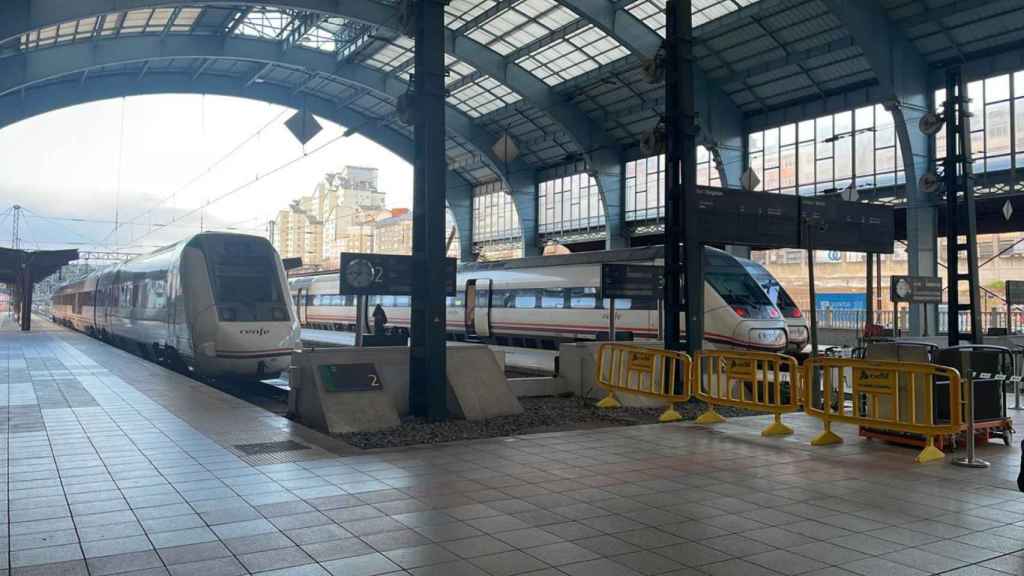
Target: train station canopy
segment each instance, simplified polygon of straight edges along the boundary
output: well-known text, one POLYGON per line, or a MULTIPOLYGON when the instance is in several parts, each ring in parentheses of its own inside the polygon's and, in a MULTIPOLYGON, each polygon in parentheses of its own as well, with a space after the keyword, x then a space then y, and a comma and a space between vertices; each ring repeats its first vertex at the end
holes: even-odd
POLYGON ((63 266, 79 258, 78 251, 74 249, 62 250, 27 251, 18 249, 0 248, 0 283, 12 284, 16 282, 20 273, 25 270, 30 271, 30 277, 34 282, 42 279, 56 272, 63 266))

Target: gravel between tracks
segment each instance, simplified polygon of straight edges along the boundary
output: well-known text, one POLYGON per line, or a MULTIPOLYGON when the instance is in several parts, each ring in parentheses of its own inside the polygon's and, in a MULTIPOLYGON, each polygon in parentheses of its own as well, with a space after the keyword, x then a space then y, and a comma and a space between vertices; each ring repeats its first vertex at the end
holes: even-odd
MULTIPOLYGON (((524 411, 521 415, 499 417, 481 421, 472 421, 456 419, 433 424, 423 418, 405 417, 399 427, 374 432, 350 433, 339 435, 346 443, 362 449, 386 448, 467 440, 567 430, 656 423, 663 408, 637 408, 597 409, 593 401, 572 397, 544 397, 540 398, 520 398, 524 411)), ((675 406, 686 421, 695 419, 706 409, 703 402, 692 400, 675 406)), ((720 406, 718 412, 727 417, 748 416, 754 413, 720 406)))

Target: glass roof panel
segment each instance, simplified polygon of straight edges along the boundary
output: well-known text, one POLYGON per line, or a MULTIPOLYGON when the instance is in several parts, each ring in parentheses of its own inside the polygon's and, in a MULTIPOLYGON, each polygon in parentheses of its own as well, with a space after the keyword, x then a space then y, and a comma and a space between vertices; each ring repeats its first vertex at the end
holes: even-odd
MULTIPOLYGON (((735 11, 745 6, 753 4, 759 0, 692 0, 692 23, 695 28, 735 11)), ((642 21, 649 27, 663 36, 665 35, 665 0, 638 0, 626 7, 629 12, 642 21)))
POLYGON ((447 75, 445 83, 449 85, 460 80, 465 77, 475 73, 477 71, 472 66, 445 53, 445 64, 447 71, 447 75))
POLYGON ((449 29, 457 30, 468 22, 496 4, 496 0, 450 0, 445 7, 445 24, 449 29))
POLYGON ((480 24, 476 29, 468 31, 467 35, 503 55, 507 55, 529 43, 577 20, 575 13, 552 0, 520 0, 480 24))
POLYGON ((475 81, 453 91, 447 99, 449 103, 457 107, 473 118, 479 117, 520 100, 520 96, 504 85, 488 76, 483 76, 475 81))
POLYGON ((628 55, 629 51, 612 38, 593 26, 587 26, 563 39, 550 44, 539 50, 522 57, 516 62, 548 84, 555 85, 628 55))
POLYGON ((293 19, 292 15, 285 12, 273 9, 255 9, 248 14, 237 29, 237 34, 262 38, 281 38, 285 29, 293 19))
POLYGON ((400 66, 408 60, 413 58, 413 49, 414 45, 413 40, 405 36, 401 36, 394 40, 390 41, 371 56, 365 63, 371 66, 386 71, 390 71, 400 66))

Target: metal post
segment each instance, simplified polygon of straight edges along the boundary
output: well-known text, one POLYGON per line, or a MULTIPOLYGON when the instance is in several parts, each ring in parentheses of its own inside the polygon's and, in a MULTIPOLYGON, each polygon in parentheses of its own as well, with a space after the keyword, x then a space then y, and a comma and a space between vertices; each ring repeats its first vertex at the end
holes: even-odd
POLYGON ((680 61, 682 55, 676 41, 679 35, 680 19, 685 18, 682 13, 690 14, 688 6, 679 6, 680 0, 670 0, 666 5, 666 114, 665 118, 666 144, 664 252, 665 277, 663 298, 664 302, 663 329, 664 347, 668 350, 680 350, 680 318, 682 310, 680 246, 683 238, 683 225, 681 171, 684 154, 680 137, 682 131, 679 125, 682 121, 682 90, 680 69, 686 65, 680 61))
POLYGON ((409 394, 410 410, 413 414, 439 420, 447 418, 447 406, 445 294, 446 289, 445 210, 446 181, 445 132, 444 0, 417 0, 415 4, 415 64, 413 109, 415 118, 414 145, 413 257, 420 280, 415 284, 411 300, 411 333, 409 394))
POLYGON ((21 331, 30 331, 31 327, 33 282, 30 268, 26 265, 21 272, 21 278, 23 283, 22 294, 23 292, 21 318, 21 331))
POLYGON ((873 282, 874 268, 873 261, 874 255, 868 252, 865 257, 866 265, 866 278, 865 301, 866 310, 865 311, 865 332, 868 324, 873 324, 873 282))
POLYGON ((615 298, 609 298, 609 335, 608 340, 612 342, 616 341, 616 320, 615 315, 616 311, 615 306, 615 298))
POLYGON ((966 412, 968 420, 967 433, 967 456, 953 459, 952 464, 958 466, 974 468, 987 468, 991 465, 986 461, 975 457, 975 423, 973 378, 970 363, 970 352, 965 350, 961 352, 961 372, 962 382, 966 384, 966 412))
POLYGON ((959 309, 959 269, 957 203, 958 199, 957 150, 957 143, 955 93, 957 89, 956 75, 947 72, 945 80, 946 99, 943 106, 945 121, 946 150, 943 164, 946 199, 946 238, 947 260, 947 342, 950 347, 960 345, 959 309))
POLYGON ((809 243, 807 250, 808 264, 809 295, 811 300, 810 313, 810 323, 811 351, 812 357, 817 357, 819 352, 817 311, 816 301, 815 277, 814 254, 813 246, 810 242, 812 236, 810 230, 813 226, 807 225, 808 232, 807 236, 809 243))
POLYGON ((367 296, 358 294, 356 302, 356 320, 355 339, 354 343, 356 347, 363 347, 363 341, 367 301, 367 296))
POLYGON ((899 314, 900 310, 898 302, 893 302, 893 334, 894 338, 900 338, 899 325, 899 314))

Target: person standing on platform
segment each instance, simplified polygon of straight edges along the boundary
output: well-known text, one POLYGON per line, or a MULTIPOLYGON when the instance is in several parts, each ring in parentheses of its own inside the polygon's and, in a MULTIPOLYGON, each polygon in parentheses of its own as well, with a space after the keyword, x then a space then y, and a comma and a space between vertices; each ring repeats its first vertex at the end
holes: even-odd
POLYGON ((372 313, 374 328, 373 333, 376 335, 383 334, 385 326, 388 321, 387 315, 380 304, 377 303, 372 313))

